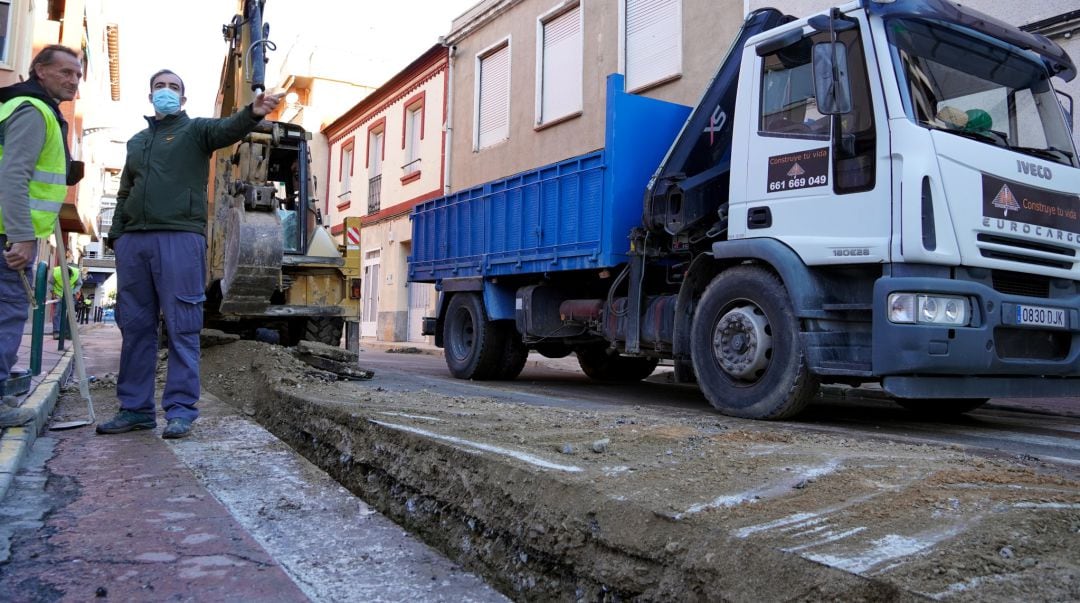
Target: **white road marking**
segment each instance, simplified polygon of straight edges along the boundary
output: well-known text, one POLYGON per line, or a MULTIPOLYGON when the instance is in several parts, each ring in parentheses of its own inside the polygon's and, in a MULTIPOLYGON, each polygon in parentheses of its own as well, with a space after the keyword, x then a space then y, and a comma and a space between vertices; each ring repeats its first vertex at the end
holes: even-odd
POLYGON ((533 455, 483 443, 467 440, 453 436, 448 436, 409 426, 372 420, 369 422, 388 428, 403 431, 484 451, 511 457, 539 467, 574 473, 584 471, 580 467, 557 464, 533 455))

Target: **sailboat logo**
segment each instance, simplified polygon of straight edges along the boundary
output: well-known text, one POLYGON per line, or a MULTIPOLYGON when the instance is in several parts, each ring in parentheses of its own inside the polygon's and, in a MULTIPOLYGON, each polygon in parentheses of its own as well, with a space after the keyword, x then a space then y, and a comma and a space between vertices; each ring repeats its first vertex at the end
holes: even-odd
POLYGON ((1004 215, 1007 216, 1009 211, 1019 211, 1020 207, 1019 203, 1007 184, 1003 184, 1002 188, 993 199, 992 205, 1004 211, 1004 215))
POLYGON ((786 173, 787 176, 792 177, 803 175, 806 171, 796 162, 791 169, 786 173))

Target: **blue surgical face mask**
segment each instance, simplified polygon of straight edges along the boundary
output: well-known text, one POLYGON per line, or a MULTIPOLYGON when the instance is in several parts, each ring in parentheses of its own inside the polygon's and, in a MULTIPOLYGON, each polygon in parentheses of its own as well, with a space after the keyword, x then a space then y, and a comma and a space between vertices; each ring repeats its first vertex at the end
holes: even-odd
POLYGON ((174 91, 168 88, 159 88, 152 93, 152 103, 156 112, 163 115, 172 115, 178 113, 181 108, 180 96, 174 91))

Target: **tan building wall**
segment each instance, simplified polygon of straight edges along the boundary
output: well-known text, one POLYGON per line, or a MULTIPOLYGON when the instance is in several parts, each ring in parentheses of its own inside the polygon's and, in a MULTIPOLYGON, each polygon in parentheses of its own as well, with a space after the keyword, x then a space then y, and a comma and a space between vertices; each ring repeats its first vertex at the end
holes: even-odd
MULTIPOLYGON (((324 167, 325 184, 321 189, 331 233, 341 236, 343 220, 348 216, 363 216, 360 250, 368 260, 378 254, 378 270, 365 272, 362 324, 362 337, 391 341, 406 341, 409 337, 409 289, 407 279, 407 258, 410 251, 411 227, 409 212, 418 203, 441 195, 444 179, 444 132, 448 60, 446 49, 434 46, 384 85, 373 92, 323 129, 329 144, 328 165, 324 167), (416 155, 419 161, 408 161, 407 113, 420 107, 421 133, 416 155), (382 132, 383 147, 381 152, 382 170, 377 190, 371 176, 376 150, 371 147, 372 134, 382 132), (376 189, 378 193, 378 207, 371 207, 376 189)), ((434 307, 429 307, 418 313, 430 314, 434 307)))
MULTIPOLYGON (((623 70, 620 58, 620 0, 584 0, 579 4, 583 17, 583 102, 581 114, 547 127, 535 128, 536 84, 538 18, 562 7, 576 3, 557 0, 486 0, 456 19, 444 42, 451 47, 452 74, 449 187, 454 191, 603 147, 606 76, 623 70), (474 151, 476 57, 507 38, 510 42, 510 133, 506 142, 474 151)), ((682 71, 674 79, 636 92, 642 95, 694 106, 718 68, 742 22, 743 3, 736 0, 681 0, 682 30, 682 71)))

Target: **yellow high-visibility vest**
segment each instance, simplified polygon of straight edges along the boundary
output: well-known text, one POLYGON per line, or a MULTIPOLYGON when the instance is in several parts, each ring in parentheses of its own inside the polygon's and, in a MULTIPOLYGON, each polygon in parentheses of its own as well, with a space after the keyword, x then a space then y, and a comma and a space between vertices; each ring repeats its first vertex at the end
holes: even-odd
MULTIPOLYGON (((21 104, 28 102, 37 108, 43 116, 46 126, 45 142, 36 162, 34 173, 29 184, 29 201, 32 221, 36 237, 44 238, 53 232, 56 220, 67 192, 67 167, 64 143, 59 122, 50 107, 43 101, 30 97, 16 97, 0 105, 0 123, 5 122, 21 104)), ((4 234, 2 215, 0 213, 0 234, 4 234)), ((3 157, 3 148, 0 144, 0 162, 3 157)))
MULTIPOLYGON (((59 298, 63 293, 63 284, 61 280, 61 266, 58 265, 53 268, 52 279, 52 290, 55 296, 59 298)), ((70 282, 73 294, 77 286, 80 276, 78 269, 73 266, 69 265, 69 274, 70 282)))

